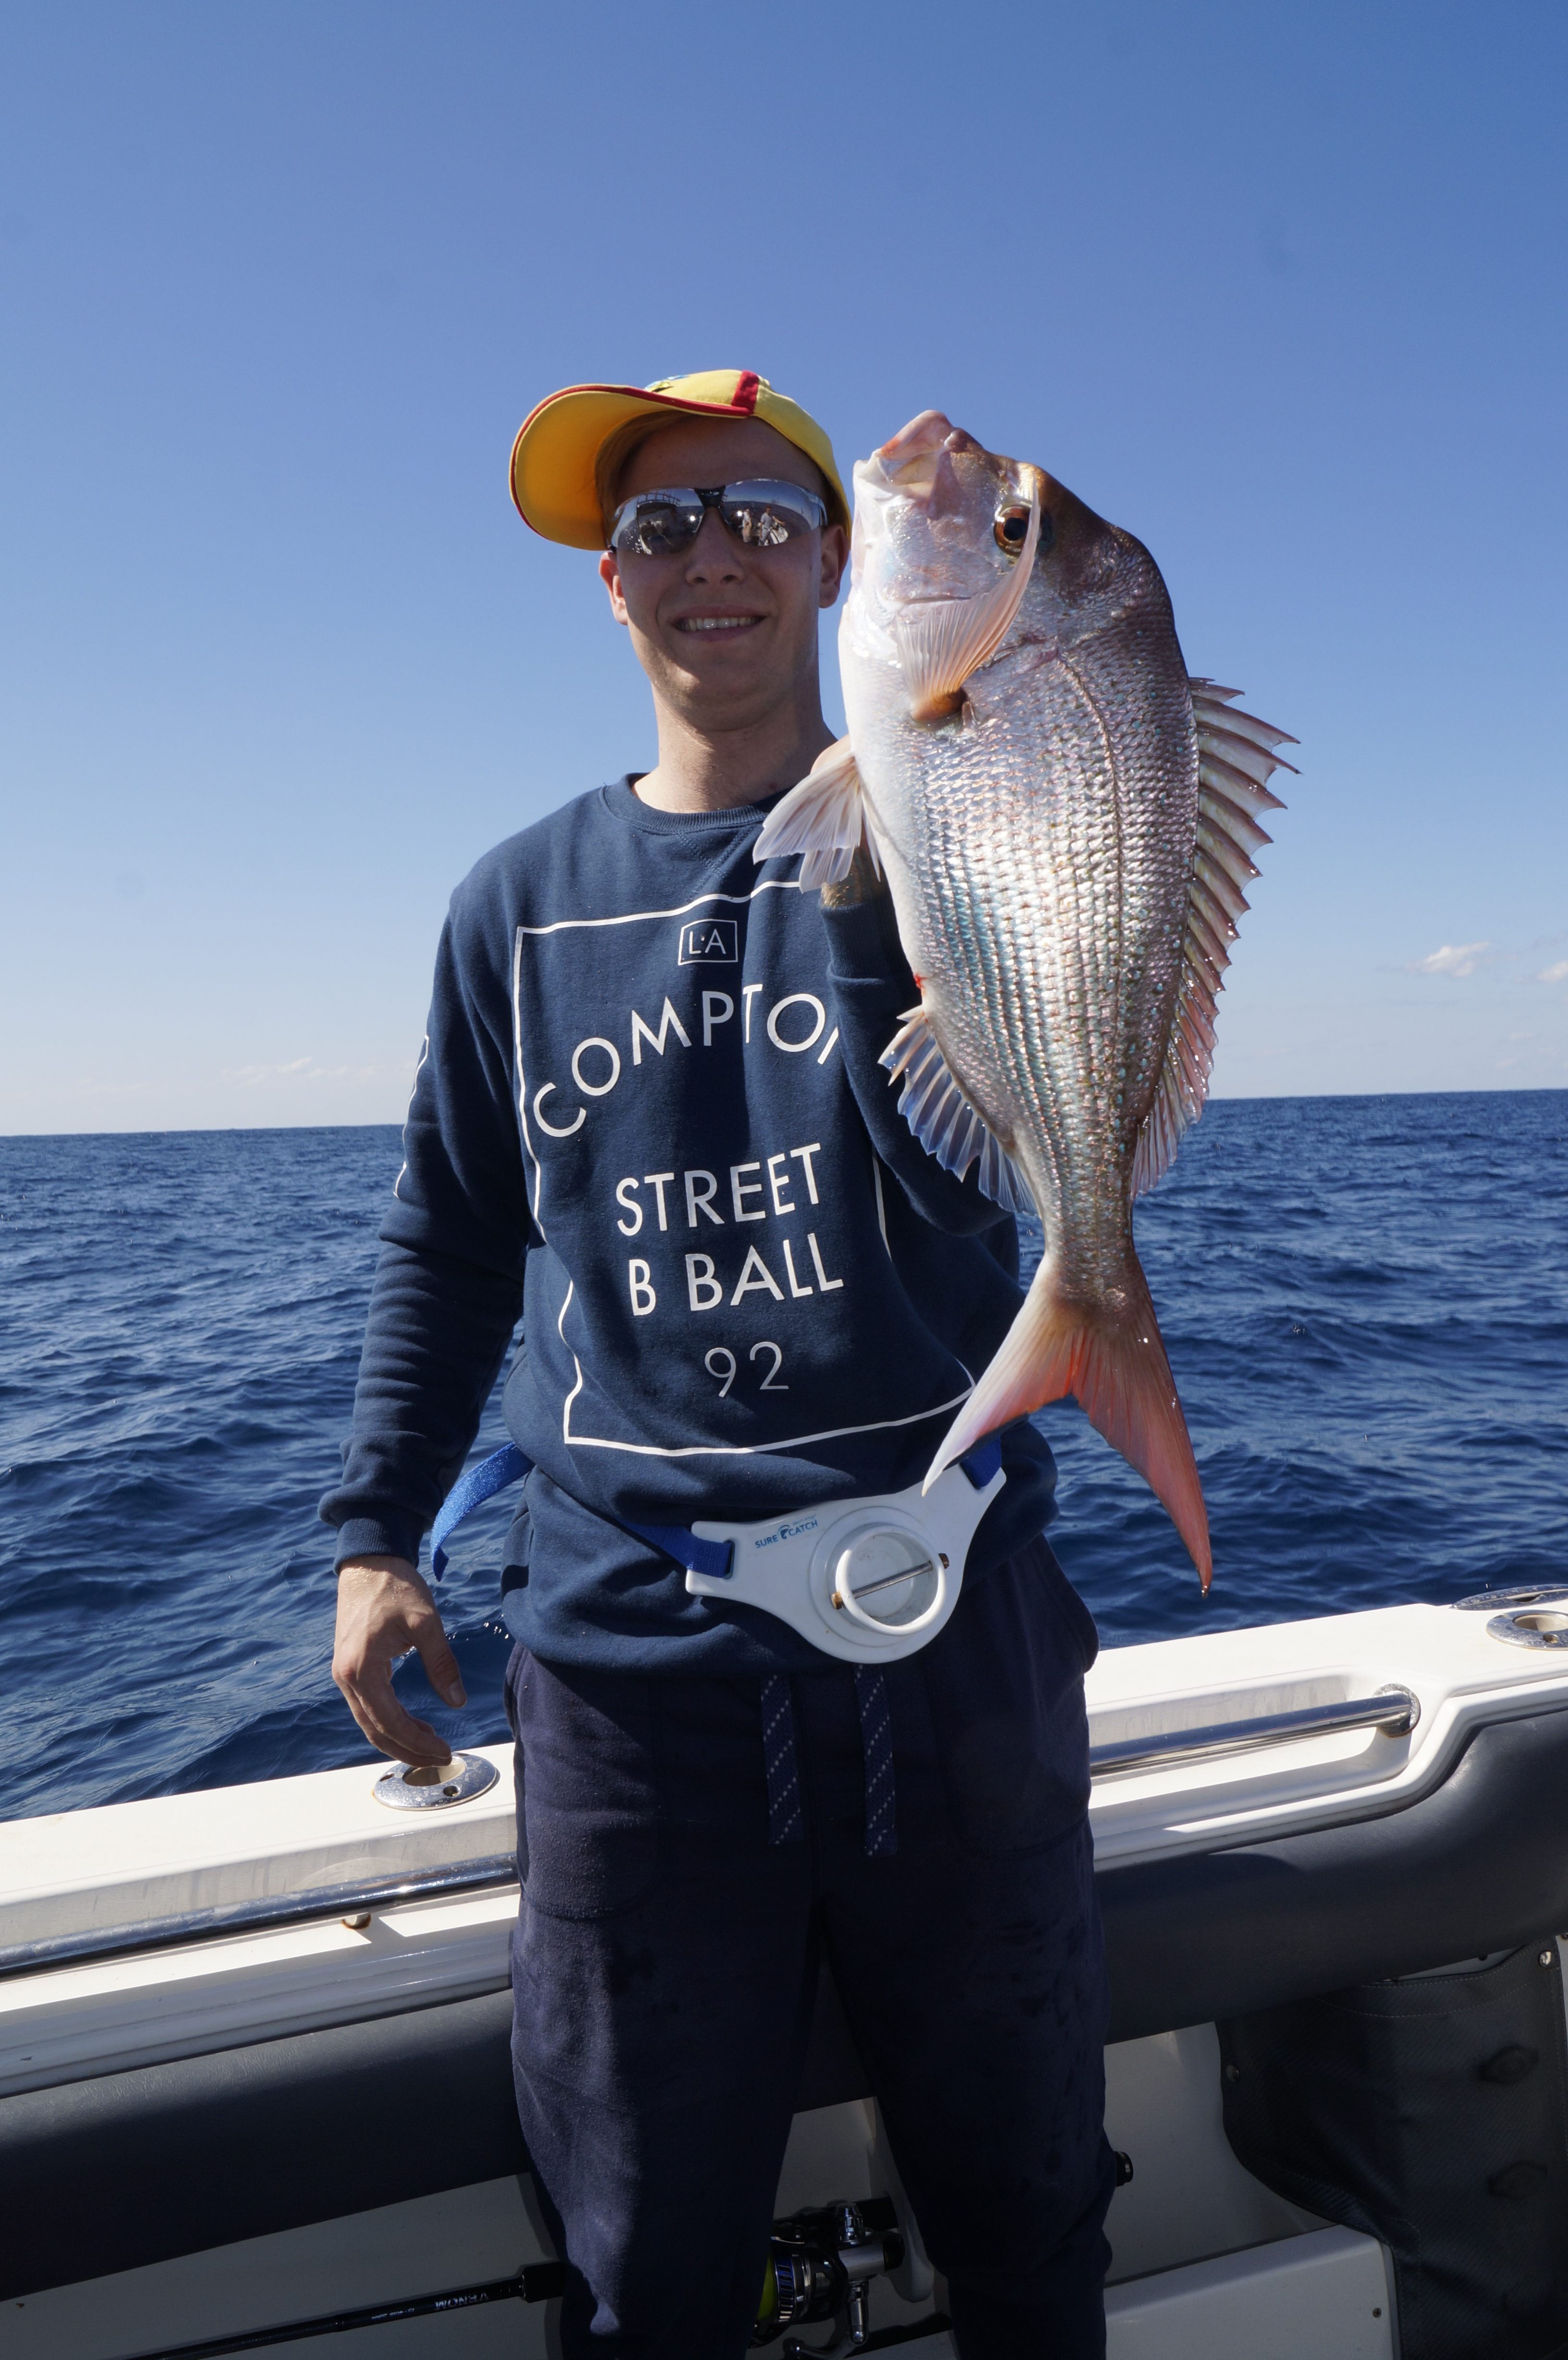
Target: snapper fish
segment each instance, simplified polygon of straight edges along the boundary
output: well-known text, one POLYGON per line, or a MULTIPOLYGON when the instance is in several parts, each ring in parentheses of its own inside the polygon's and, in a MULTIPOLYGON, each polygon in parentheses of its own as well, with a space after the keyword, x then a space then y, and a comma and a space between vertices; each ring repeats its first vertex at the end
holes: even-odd
POLYGON ((757 860, 800 852, 802 888, 841 880, 862 845, 891 892, 899 936, 920 994, 883 1055, 912 1132, 942 1165, 1014 1211, 1038 1211, 1045 1251, 1014 1324, 939 1447, 925 1485, 991 1432, 1070 1393, 1169 1510, 1208 1590, 1213 1558, 1198 1469, 1133 1234, 1132 1203, 1166 1173, 1208 1093, 1217 996, 1265 835, 1258 814, 1281 805, 1267 784, 1289 735, 1236 708, 1237 692, 1187 674, 1162 577, 1148 552, 1037 466, 994 454, 937 411, 924 412, 856 469, 853 575, 839 637, 847 733, 769 815, 755 848, 757 860))

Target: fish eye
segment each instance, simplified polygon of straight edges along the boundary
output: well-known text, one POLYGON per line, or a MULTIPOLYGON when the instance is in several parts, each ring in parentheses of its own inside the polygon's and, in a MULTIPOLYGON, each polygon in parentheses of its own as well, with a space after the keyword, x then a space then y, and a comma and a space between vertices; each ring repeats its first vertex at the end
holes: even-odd
POLYGON ((998 509, 994 525, 994 536, 998 545, 1009 555, 1017 555, 1021 550, 1028 534, 1031 510, 1029 506, 1011 502, 998 509))

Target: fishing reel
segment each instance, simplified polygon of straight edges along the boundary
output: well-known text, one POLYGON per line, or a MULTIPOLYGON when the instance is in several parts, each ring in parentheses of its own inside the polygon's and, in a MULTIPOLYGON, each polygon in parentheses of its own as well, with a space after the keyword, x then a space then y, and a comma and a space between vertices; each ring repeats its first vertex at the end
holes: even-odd
POLYGON ((808 2323, 831 2322, 836 2333, 827 2344, 809 2344, 792 2337, 784 2346, 785 2359, 829 2360, 874 2348, 869 2328, 869 2290, 871 2279, 899 2268, 907 2250, 891 2198, 877 2197, 803 2210, 774 2224, 757 2321, 750 2340, 753 2347, 773 2344, 790 2328, 808 2323))

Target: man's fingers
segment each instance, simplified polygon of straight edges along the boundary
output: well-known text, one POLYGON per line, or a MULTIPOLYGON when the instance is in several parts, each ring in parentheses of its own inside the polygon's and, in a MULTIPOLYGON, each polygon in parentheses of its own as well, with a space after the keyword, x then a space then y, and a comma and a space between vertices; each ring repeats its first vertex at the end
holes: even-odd
POLYGON ((416 1627, 414 1633, 415 1643, 429 1681, 435 1691, 449 1708, 457 1709, 466 1704, 466 1693, 456 1660, 438 1616, 433 1616, 430 1622, 416 1627))
POLYGON ((360 1732, 376 1750, 395 1758, 404 1758, 399 1748, 374 1712, 362 1705, 351 1691, 344 1690, 345 1700, 360 1732))
POLYGON ((410 1714, 399 1700, 386 1672, 368 1671, 357 1678, 340 1674, 334 1676, 356 1723, 372 1744, 389 1756, 417 1765, 441 1765, 451 1757, 452 1747, 425 1721, 410 1714))
POLYGON ((347 1561, 341 1570, 332 1675, 363 1732, 380 1751, 415 1765, 441 1765, 451 1757, 452 1748, 428 1723, 408 1713, 392 1685, 392 1665, 411 1647, 417 1648, 430 1683, 444 1703, 454 1710, 467 1702, 463 1684, 430 1591, 411 1561, 380 1555, 347 1561))
POLYGON ((419 1766, 443 1767, 452 1757, 452 1750, 449 1743, 441 1738, 424 1721, 402 1715, 400 1730, 384 1729, 374 1741, 380 1750, 396 1759, 419 1766))
POLYGON ((401 1704, 387 1675, 368 1673, 356 1680, 340 1677, 339 1683, 356 1723, 372 1744, 389 1756, 417 1765, 440 1765, 449 1760, 452 1749, 428 1723, 412 1716, 401 1704))

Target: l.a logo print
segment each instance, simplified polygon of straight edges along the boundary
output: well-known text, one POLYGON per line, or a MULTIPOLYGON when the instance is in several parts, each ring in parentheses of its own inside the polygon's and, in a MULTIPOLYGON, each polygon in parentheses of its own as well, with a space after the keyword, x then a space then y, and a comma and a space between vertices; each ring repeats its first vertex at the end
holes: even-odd
POLYGON ((678 964, 735 964, 738 958, 738 922, 734 919, 709 918, 691 922, 681 929, 678 964))

